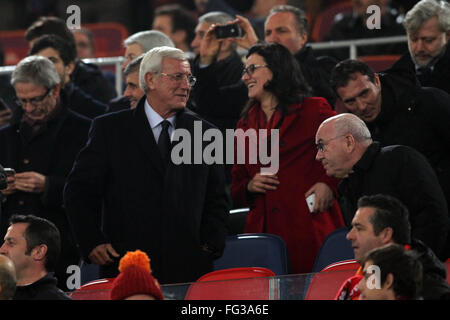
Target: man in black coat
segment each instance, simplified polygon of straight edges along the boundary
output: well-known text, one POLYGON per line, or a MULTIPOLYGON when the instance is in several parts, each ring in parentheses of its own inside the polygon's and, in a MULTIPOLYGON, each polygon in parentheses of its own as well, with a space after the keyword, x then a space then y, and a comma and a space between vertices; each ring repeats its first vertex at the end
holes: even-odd
POLYGON ((185 108, 191 88, 195 81, 191 74, 189 62, 181 50, 167 47, 159 47, 148 51, 141 62, 140 85, 146 94, 134 109, 114 113, 96 118, 92 125, 88 143, 79 155, 69 176, 65 189, 64 197, 69 219, 74 230, 83 256, 88 261, 100 265, 101 277, 112 277, 118 274, 117 267, 120 257, 128 251, 139 249, 147 253, 151 260, 154 276, 162 283, 170 283, 194 281, 203 274, 212 271, 212 260, 221 255, 224 248, 227 231, 228 203, 225 191, 224 173, 222 165, 184 162, 178 164, 176 152, 170 152, 171 142, 178 133, 190 135, 191 139, 183 137, 183 144, 201 149, 183 150, 183 156, 202 155, 201 138, 198 134, 212 126, 185 108))
POLYGON ((403 23, 408 36, 408 42, 409 52, 402 56, 398 64, 416 74, 422 86, 439 88, 450 94, 450 50, 449 46, 450 32, 450 5, 447 1, 425 0, 421 0, 407 13, 403 23))
POLYGON ((411 148, 399 145, 389 146, 382 148, 379 143, 372 141, 371 134, 364 122, 353 114, 345 113, 328 119, 323 122, 316 133, 316 142, 318 150, 316 159, 322 162, 327 175, 342 179, 338 187, 340 207, 346 224, 350 225, 357 208, 357 202, 360 197, 365 195, 386 194, 395 197, 404 203, 410 212, 410 221, 412 229, 412 236, 423 241, 442 259, 446 259, 445 247, 450 226, 446 201, 436 176, 433 170, 423 155, 411 148))
POLYGON ((332 75, 332 84, 338 95, 349 111, 361 118, 367 124, 373 139, 380 142, 382 146, 400 144, 414 148, 425 156, 433 168, 442 188, 448 204, 450 203, 450 149, 445 146, 450 145, 450 131, 448 127, 450 120, 450 96, 444 91, 434 88, 421 87, 417 82, 414 74, 410 70, 406 70, 396 64, 384 73, 376 74, 364 63, 356 60, 345 60, 336 66, 332 75))
POLYGON ((47 219, 55 223, 61 233, 62 253, 56 268, 56 273, 61 289, 66 285, 67 266, 79 264, 79 255, 69 228, 62 200, 63 190, 65 179, 71 168, 76 156, 87 140, 90 120, 69 110, 64 95, 60 95, 60 78, 52 62, 47 58, 35 56, 30 56, 21 61, 17 66, 12 76, 12 83, 15 88, 19 104, 23 110, 23 117, 18 123, 4 127, 0 131, 0 163, 7 167, 15 169, 16 174, 8 178, 8 188, 1 191, 7 200, 2 204, 2 214, 0 218, 0 239, 5 235, 9 217, 13 214, 33 214, 47 219))
MULTIPOLYGON (((225 134, 226 129, 235 129, 237 123, 240 117, 242 111, 248 99, 248 90, 241 80, 244 65, 241 58, 236 50, 236 45, 230 38, 220 39, 216 37, 215 30, 217 26, 222 25, 234 20, 233 17, 226 13, 217 11, 208 13, 199 17, 198 23, 195 29, 195 37, 192 43, 192 48, 197 55, 192 63, 192 71, 197 79, 197 84, 193 87, 191 98, 192 109, 202 117, 216 126, 225 134)), ((226 165, 226 176, 227 184, 231 184, 231 171, 232 165, 226 165)), ((226 146, 223 147, 225 152, 226 146)))
POLYGON ((193 74, 197 77, 197 82, 192 91, 192 97, 193 109, 206 120, 212 123, 225 133, 225 129, 235 129, 238 120, 239 120, 241 112, 247 101, 247 90, 241 90, 231 91, 230 88, 232 88, 240 82, 244 65, 239 55, 236 50, 236 46, 231 39, 217 39, 215 32, 215 27, 211 28, 212 25, 225 25, 226 23, 235 20, 229 14, 222 12, 211 12, 199 17, 195 32, 195 37, 192 43, 192 48, 197 55, 192 64, 193 74))
POLYGON ((57 287, 57 279, 53 272, 57 263, 61 250, 61 240, 60 233, 55 224, 46 219, 32 215, 13 215, 9 220, 9 226, 2 245, 0 248, 0 254, 9 257, 14 264, 17 284, 13 300, 70 300, 70 297, 57 287))

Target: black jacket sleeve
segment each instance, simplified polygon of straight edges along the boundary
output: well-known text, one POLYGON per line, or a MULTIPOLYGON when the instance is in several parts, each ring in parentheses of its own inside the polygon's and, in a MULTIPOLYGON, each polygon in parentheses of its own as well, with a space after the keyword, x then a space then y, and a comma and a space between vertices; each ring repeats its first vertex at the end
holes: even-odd
POLYGON ((101 122, 96 119, 93 123, 90 130, 87 144, 81 151, 75 162, 71 172, 68 176, 64 191, 64 202, 69 221, 74 231, 75 237, 83 256, 87 258, 93 248, 102 243, 107 243, 107 240, 100 228, 102 202, 106 176, 108 170, 108 166, 105 139, 105 134, 102 128, 101 122))

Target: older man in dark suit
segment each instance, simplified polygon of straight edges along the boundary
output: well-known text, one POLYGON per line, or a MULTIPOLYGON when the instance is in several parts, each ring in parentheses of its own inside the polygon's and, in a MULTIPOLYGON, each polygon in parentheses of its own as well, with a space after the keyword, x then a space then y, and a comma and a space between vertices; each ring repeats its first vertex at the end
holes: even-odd
MULTIPOLYGON (((80 154, 68 179, 65 191, 65 204, 82 253, 85 259, 101 266, 101 276, 111 277, 118 274, 117 265, 120 256, 129 251, 140 249, 149 255, 155 277, 162 283, 169 283, 194 281, 203 274, 212 270, 212 261, 223 252, 227 231, 228 203, 226 196, 223 167, 217 164, 175 164, 171 156, 171 141, 175 130, 187 131, 194 138, 194 123, 206 130, 213 127, 185 108, 191 88, 196 81, 191 74, 189 62, 182 50, 166 47, 157 47, 146 53, 140 66, 140 85, 146 94, 137 105, 136 109, 119 112, 96 118, 93 123, 88 143, 80 154)), ((196 142, 192 139, 190 145, 194 146, 196 142)))

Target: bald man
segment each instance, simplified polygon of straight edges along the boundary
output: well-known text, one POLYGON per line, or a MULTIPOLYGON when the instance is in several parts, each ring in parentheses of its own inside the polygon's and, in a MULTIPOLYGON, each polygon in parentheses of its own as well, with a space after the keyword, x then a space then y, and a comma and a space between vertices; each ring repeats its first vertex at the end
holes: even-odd
POLYGON ((450 220, 447 214, 447 205, 435 173, 423 155, 410 147, 398 145, 383 147, 377 142, 373 141, 366 125, 360 118, 353 114, 345 113, 327 119, 320 125, 316 135, 317 154, 315 159, 321 162, 328 175, 342 179, 338 187, 340 197, 339 201, 345 222, 349 227, 357 208, 357 202, 360 197, 365 195, 384 194, 398 198, 406 205, 410 212, 410 221, 412 228, 412 236, 423 241, 443 260, 447 258, 447 252, 444 250, 450 225, 450 220))

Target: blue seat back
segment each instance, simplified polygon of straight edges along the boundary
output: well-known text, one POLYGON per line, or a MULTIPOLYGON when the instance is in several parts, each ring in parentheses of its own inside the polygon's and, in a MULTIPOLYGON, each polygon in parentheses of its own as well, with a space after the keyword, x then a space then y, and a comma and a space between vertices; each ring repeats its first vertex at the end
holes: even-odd
POLYGON ((351 242, 346 239, 346 235, 348 232, 348 228, 344 227, 335 230, 328 235, 325 239, 322 245, 316 258, 315 263, 313 268, 313 272, 319 272, 325 267, 335 262, 345 260, 354 259, 354 254, 351 242))
POLYGON ((228 236, 226 240, 226 246, 222 257, 218 259, 214 262, 214 270, 218 270, 241 267, 262 267, 270 269, 277 275, 289 274, 289 259, 286 245, 283 239, 277 235, 260 233, 248 233, 228 236))

